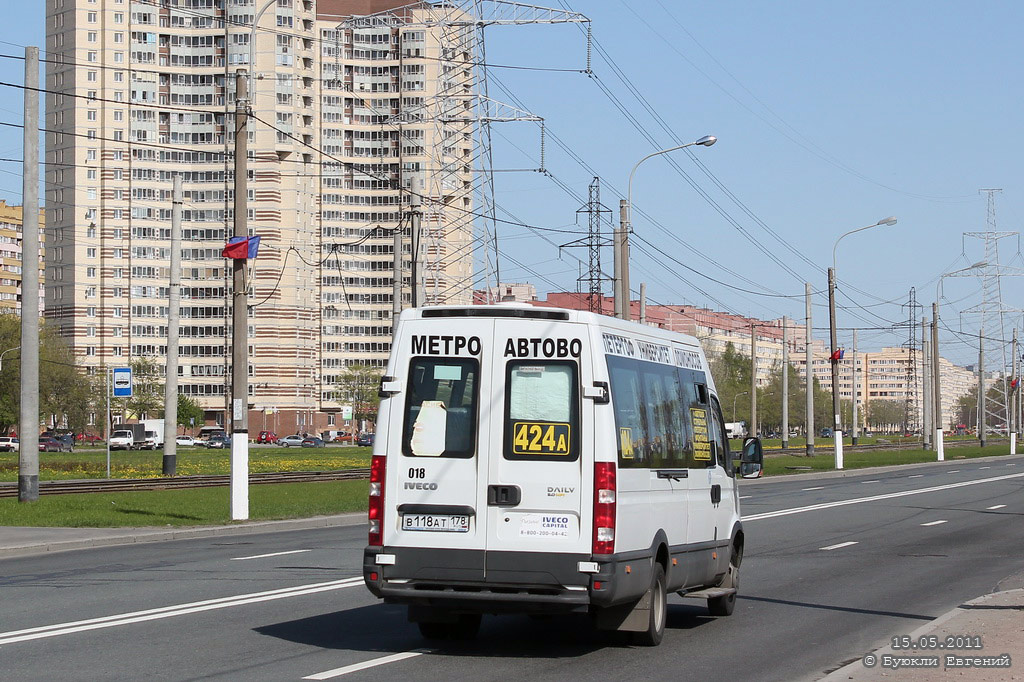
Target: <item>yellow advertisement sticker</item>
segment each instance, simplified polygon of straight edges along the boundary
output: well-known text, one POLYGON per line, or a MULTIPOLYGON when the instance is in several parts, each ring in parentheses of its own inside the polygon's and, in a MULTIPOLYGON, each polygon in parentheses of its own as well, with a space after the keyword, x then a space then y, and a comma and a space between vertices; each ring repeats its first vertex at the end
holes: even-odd
POLYGON ((633 441, 631 435, 631 428, 625 427, 620 428, 620 449, 622 458, 627 459, 634 459, 634 452, 633 441))
POLYGON ((709 430, 707 410, 703 408, 690 407, 693 428, 694 460, 711 461, 711 448, 709 436, 709 430))

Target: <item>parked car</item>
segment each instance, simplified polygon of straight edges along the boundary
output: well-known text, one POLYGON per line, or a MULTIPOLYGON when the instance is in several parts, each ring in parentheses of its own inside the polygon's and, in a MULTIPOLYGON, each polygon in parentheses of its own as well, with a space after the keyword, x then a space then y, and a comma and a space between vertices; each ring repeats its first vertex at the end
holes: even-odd
POLYGON ((103 438, 97 434, 87 433, 79 433, 75 435, 75 440, 80 443, 90 444, 93 443, 102 442, 103 438))
POLYGON ((372 447, 374 443, 375 435, 371 433, 364 433, 359 436, 356 442, 358 446, 365 446, 372 447))
POLYGON ((269 431, 260 431, 260 432, 256 440, 256 444, 272 444, 277 442, 279 440, 275 432, 269 431))
POLYGON ((176 445, 185 446, 194 446, 196 443, 195 439, 191 436, 185 435, 180 435, 175 438, 176 445))
POLYGON ((277 440, 277 444, 282 447, 297 446, 301 446, 305 437, 296 434, 284 437, 277 440))
POLYGON ((213 448, 222 449, 230 447, 231 443, 231 436, 224 434, 215 434, 208 439, 205 444, 207 448, 213 448))
POLYGON ((322 448, 326 445, 323 439, 313 436, 304 438, 301 442, 301 447, 317 447, 322 448))
POLYGON ((72 446, 66 442, 58 438, 50 437, 41 437, 39 440, 39 451, 52 452, 72 451, 72 446))
POLYGON ((333 437, 332 442, 354 442, 355 438, 354 434, 350 432, 344 431, 340 431, 333 437))
POLYGON ((20 450, 19 439, 16 437, 3 436, 5 437, 0 437, 0 452, 17 452, 20 450))

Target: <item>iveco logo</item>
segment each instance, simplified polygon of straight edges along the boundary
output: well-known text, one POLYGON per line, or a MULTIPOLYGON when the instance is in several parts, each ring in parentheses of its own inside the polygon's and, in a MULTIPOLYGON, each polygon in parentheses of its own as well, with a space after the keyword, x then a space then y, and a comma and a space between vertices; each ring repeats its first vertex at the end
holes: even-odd
POLYGON ((423 482, 405 482, 405 489, 420 490, 437 490, 439 485, 435 483, 423 482))
POLYGON ((550 496, 561 497, 570 494, 574 493, 574 488, 568 487, 553 487, 549 486, 547 489, 547 495, 550 496))

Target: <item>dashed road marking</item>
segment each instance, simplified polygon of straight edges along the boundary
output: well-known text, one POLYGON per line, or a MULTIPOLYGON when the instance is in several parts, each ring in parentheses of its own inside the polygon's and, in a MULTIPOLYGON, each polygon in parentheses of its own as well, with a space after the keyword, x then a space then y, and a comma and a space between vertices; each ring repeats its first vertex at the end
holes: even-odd
POLYGON ((824 486, 820 486, 816 487, 811 487, 802 489, 802 491, 811 491, 820 490, 824 489, 824 486))
POLYGON ((244 557, 238 557, 230 559, 233 561, 256 559, 273 557, 308 552, 312 551, 309 549, 301 549, 299 550, 284 551, 244 557))
POLYGON ((881 481, 877 480, 870 480, 866 481, 861 482, 867 484, 874 483, 878 483, 881 481))
POLYGON ((998 504, 1000 505, 996 505, 985 508, 988 510, 997 510, 1003 508, 1004 508, 1008 505, 1002 504, 998 504))
POLYGON ((919 474, 915 475, 911 475, 907 477, 909 478, 914 478, 923 477, 923 475, 919 474))
POLYGON ((829 551, 850 546, 855 545, 860 543, 854 541, 850 541, 846 542, 840 543, 837 544, 819 548, 818 550, 829 551))
POLYGON ((367 661, 338 668, 307 676, 302 678, 306 680, 326 680, 378 666, 419 656, 430 652, 426 651, 411 651, 398 653, 373 659, 367 661))
POLYGON ((934 526, 943 524, 947 523, 947 520, 938 520, 934 521, 920 524, 922 526, 934 526))

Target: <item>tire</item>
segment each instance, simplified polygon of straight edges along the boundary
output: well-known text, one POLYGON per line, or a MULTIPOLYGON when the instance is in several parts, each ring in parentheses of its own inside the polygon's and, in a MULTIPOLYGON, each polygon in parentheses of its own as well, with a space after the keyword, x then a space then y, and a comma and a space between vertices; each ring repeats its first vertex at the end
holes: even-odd
POLYGON ((656 646, 660 644, 663 638, 667 619, 667 599, 666 578, 664 569, 660 563, 654 563, 652 583, 650 590, 650 605, 648 626, 646 630, 635 634, 636 643, 645 646, 656 646))
MULTIPOLYGON (((728 616, 733 613, 737 595, 737 591, 732 594, 720 597, 710 598, 706 601, 711 616, 728 616)), ((731 553, 728 570, 719 586, 738 588, 739 582, 739 567, 742 557, 742 550, 737 550, 734 545, 731 553)))

